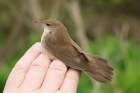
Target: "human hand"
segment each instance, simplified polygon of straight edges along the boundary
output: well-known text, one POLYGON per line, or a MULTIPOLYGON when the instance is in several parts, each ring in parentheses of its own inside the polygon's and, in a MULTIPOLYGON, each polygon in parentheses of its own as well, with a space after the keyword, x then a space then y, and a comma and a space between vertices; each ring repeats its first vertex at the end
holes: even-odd
POLYGON ((76 93, 78 83, 80 75, 80 71, 70 68, 68 69, 66 65, 60 61, 58 60, 51 61, 47 56, 41 53, 41 44, 39 43, 37 43, 31 47, 16 64, 12 71, 11 72, 7 80, 3 93, 76 93))

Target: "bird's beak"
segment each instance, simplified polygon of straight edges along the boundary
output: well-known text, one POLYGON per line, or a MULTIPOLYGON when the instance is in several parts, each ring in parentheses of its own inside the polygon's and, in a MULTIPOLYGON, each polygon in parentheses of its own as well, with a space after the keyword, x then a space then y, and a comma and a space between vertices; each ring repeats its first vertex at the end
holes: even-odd
POLYGON ((32 21, 35 23, 39 23, 40 24, 44 27, 45 27, 43 21, 37 20, 32 21))
POLYGON ((33 22, 42 24, 42 21, 38 20, 34 20, 33 22))

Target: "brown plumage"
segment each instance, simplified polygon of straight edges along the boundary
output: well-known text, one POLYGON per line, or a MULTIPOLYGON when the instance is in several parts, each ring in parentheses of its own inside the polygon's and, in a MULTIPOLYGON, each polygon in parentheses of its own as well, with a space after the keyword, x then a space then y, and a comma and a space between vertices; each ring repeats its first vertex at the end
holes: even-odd
POLYGON ((42 21, 35 21, 33 22, 40 23, 44 28, 44 32, 41 39, 42 49, 43 47, 43 53, 48 55, 52 60, 57 59, 61 60, 63 62, 67 65, 71 67, 76 69, 81 70, 87 74, 87 75, 93 79, 94 79, 102 83, 108 83, 112 81, 113 71, 114 69, 108 65, 108 61, 102 57, 96 56, 89 54, 84 53, 82 49, 71 39, 65 26, 60 22, 56 20, 50 19, 42 21))

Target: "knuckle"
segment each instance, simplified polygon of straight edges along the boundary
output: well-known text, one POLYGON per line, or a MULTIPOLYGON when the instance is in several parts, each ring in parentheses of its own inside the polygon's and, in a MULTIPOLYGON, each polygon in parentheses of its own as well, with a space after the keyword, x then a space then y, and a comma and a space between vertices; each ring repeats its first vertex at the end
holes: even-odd
POLYGON ((38 63, 35 63, 31 65, 30 68, 31 69, 46 69, 48 67, 46 65, 38 63))
POLYGON ((44 70, 48 69, 50 62, 51 62, 49 58, 48 60, 46 56, 47 55, 41 54, 35 59, 37 60, 34 60, 30 67, 30 69, 39 69, 44 70))
POLYGON ((47 68, 47 62, 46 57, 42 54, 35 60, 34 60, 30 67, 31 68, 39 69, 43 69, 47 68))
POLYGON ((27 72, 29 68, 28 67, 23 65, 24 66, 16 65, 13 69, 14 72, 21 72, 26 73, 27 72))

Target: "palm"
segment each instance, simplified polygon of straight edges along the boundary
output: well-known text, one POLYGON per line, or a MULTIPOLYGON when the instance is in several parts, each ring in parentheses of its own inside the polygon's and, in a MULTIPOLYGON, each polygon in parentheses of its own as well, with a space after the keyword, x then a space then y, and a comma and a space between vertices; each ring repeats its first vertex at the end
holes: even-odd
POLYGON ((5 88, 3 93, 76 93, 77 86, 80 75, 80 72, 77 70, 71 68, 69 69, 68 70, 67 66, 60 61, 58 60, 51 61, 46 55, 42 54, 41 55, 41 50, 40 43, 37 43, 27 51, 23 57, 19 60, 13 69, 7 80, 5 88))

